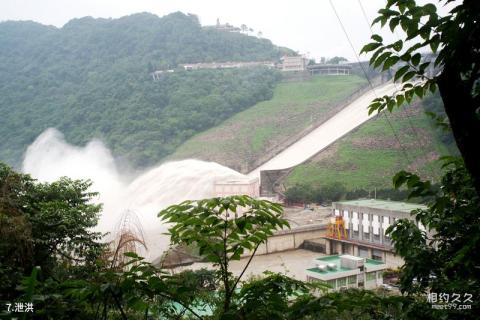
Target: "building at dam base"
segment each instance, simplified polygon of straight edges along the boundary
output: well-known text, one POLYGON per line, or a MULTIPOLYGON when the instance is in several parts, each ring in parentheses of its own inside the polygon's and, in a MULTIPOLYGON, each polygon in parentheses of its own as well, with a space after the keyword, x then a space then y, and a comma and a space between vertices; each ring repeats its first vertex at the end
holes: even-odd
POLYGON ((260 185, 259 178, 253 178, 245 176, 246 177, 240 177, 216 180, 214 183, 214 192, 216 197, 224 197, 236 195, 246 195, 257 198, 260 196, 260 185))
POLYGON ((393 245, 390 238, 385 233, 386 229, 397 220, 405 218, 411 220, 418 226, 420 230, 425 231, 425 227, 411 217, 410 212, 416 209, 427 209, 424 205, 401 202, 371 199, 358 200, 337 202, 332 203, 332 214, 334 218, 330 224, 329 232, 323 238, 325 241, 325 254, 348 254, 352 255, 384 262, 390 267, 397 267, 403 264, 403 260, 393 253, 393 245))
POLYGON ((311 282, 320 281, 326 282, 333 290, 337 290, 351 288, 356 288, 373 289, 383 284, 383 271, 387 268, 386 264, 380 261, 348 255, 331 255, 314 259, 315 267, 306 270, 307 277, 307 281, 311 282))

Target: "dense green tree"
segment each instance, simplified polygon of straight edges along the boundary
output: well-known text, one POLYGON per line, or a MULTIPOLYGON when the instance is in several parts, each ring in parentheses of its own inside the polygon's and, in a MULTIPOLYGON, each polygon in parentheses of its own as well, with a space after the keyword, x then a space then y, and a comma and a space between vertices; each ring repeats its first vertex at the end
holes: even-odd
POLYGON ((397 254, 405 260, 400 277, 402 290, 410 294, 423 293, 430 291, 438 294, 443 293, 451 295, 458 294, 464 299, 464 295, 472 295, 472 310, 457 311, 452 310, 451 316, 461 319, 473 316, 479 309, 478 298, 480 294, 479 272, 480 256, 478 249, 480 245, 480 199, 476 193, 472 179, 465 168, 461 159, 455 158, 444 158, 446 172, 442 179, 440 188, 434 189, 428 181, 422 181, 417 175, 403 171, 394 176, 394 184, 398 187, 406 185, 410 192, 409 197, 428 196, 432 199, 427 202, 428 208, 413 211, 412 215, 428 229, 422 232, 411 220, 401 219, 386 230, 391 236, 397 254))
POLYGON ((309 203, 315 201, 313 193, 314 191, 312 187, 304 184, 299 184, 288 188, 285 192, 285 199, 288 203, 292 204, 305 203, 309 203))
POLYGON ((480 154, 477 150, 480 139, 479 93, 480 61, 480 29, 479 25, 480 9, 480 2, 473 0, 456 1, 450 0, 438 1, 452 6, 450 12, 444 16, 438 15, 436 6, 431 3, 420 5, 414 0, 388 0, 385 8, 379 11, 379 15, 372 24, 380 23, 382 27, 387 24, 393 33, 399 27, 405 32, 406 36, 392 43, 385 44, 382 37, 376 34, 372 36, 373 42, 364 46, 361 52, 374 52, 370 60, 373 66, 388 70, 397 63, 401 63, 401 67, 395 72, 394 81, 400 80, 403 84, 401 90, 392 96, 378 97, 370 106, 370 112, 380 111, 386 108, 390 110, 406 101, 410 102, 415 95, 422 99, 429 91, 435 91, 438 86, 457 146, 473 179, 477 194, 480 194, 480 154), (426 49, 430 49, 434 55, 421 55, 426 49), (414 77, 418 78, 419 82, 408 82, 414 77))
POLYGON ((379 10, 379 16, 373 21, 384 25, 388 22, 392 33, 399 25, 406 33, 406 37, 386 46, 379 35, 372 35, 373 42, 365 46, 362 51, 375 51, 369 62, 375 66, 387 70, 398 62, 402 62, 393 79, 402 80, 402 89, 393 96, 385 96, 374 100, 370 106, 370 112, 386 109, 390 110, 412 100, 415 95, 422 99, 429 91, 434 92, 438 87, 449 122, 445 122, 436 110, 432 110, 433 117, 443 129, 450 127, 463 160, 449 157, 443 158, 445 173, 438 188, 433 188, 429 181, 422 181, 419 176, 405 171, 399 172, 393 179, 395 187, 406 186, 410 192, 408 198, 419 197, 427 198, 427 209, 414 210, 412 214, 427 230, 421 230, 412 222, 406 219, 397 220, 386 232, 390 234, 396 251, 406 262, 401 269, 401 289, 410 295, 430 293, 449 296, 458 295, 461 299, 453 303, 463 304, 465 296, 471 296, 467 303, 472 309, 465 310, 446 308, 443 316, 450 319, 475 319, 479 309, 479 256, 480 222, 478 214, 480 210, 480 176, 477 146, 479 138, 478 131, 480 120, 478 115, 480 43, 478 20, 480 16, 480 2, 466 0, 462 2, 443 1, 452 4, 453 9, 444 17, 439 16, 434 4, 418 5, 412 0, 404 1, 388 0, 386 8, 379 10), (436 55, 423 55, 418 51, 425 47, 430 48, 436 55), (408 82, 415 77, 420 81, 408 82))
POLYGON ((72 180, 65 178, 53 183, 39 183, 27 175, 17 173, 0 162, 0 300, 4 301, 19 296, 15 289, 23 276, 30 275, 35 268, 39 268, 38 276, 46 279, 57 273, 57 269, 61 264, 64 274, 79 272, 85 275, 90 271, 95 269, 96 260, 102 252, 102 246, 99 242, 100 234, 90 230, 97 224, 98 214, 101 207, 90 202, 96 194, 88 191, 91 183, 87 181, 72 180))
POLYGON ((338 64, 342 62, 347 62, 349 61, 345 58, 340 56, 336 56, 334 57, 329 59, 326 63, 331 64, 338 64))

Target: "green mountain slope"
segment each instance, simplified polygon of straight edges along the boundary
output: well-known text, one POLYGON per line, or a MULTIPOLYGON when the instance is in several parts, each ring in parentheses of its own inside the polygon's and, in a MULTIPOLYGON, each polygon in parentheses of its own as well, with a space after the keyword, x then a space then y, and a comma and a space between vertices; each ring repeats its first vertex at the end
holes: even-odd
POLYGON ((157 69, 175 68, 181 63, 238 60, 245 61, 278 59, 286 49, 277 48, 268 40, 244 35, 202 28, 195 16, 176 13, 160 18, 151 14, 143 13, 116 19, 101 19, 85 18, 72 20, 60 29, 31 22, 0 22, 0 160, 17 166, 26 147, 46 128, 55 127, 64 133, 68 141, 75 144, 83 144, 93 138, 101 138, 112 149, 115 156, 128 159, 138 166, 150 165, 168 155, 185 140, 196 133, 216 125, 234 114, 270 97, 278 76, 273 70, 260 69, 184 72, 169 74, 154 82, 149 73, 157 69))
POLYGON ((316 76, 307 81, 289 82, 282 82, 275 88, 272 100, 261 102, 250 108, 237 114, 220 125, 197 135, 183 143, 169 159, 195 158, 214 161, 243 172, 247 172, 255 168, 262 160, 266 160, 274 153, 277 146, 283 145, 314 123, 318 123, 325 120, 332 115, 336 107, 349 96, 367 83, 363 77, 353 76, 316 76))
POLYGON ((320 188, 343 185, 347 191, 362 189, 373 192, 374 188, 392 188, 392 176, 400 170, 407 170, 437 181, 440 175, 439 164, 436 160, 441 156, 455 154, 457 150, 451 134, 443 132, 435 126, 432 120, 425 114, 426 110, 430 111, 441 112, 442 103, 438 96, 431 96, 421 102, 417 102, 406 108, 396 109, 392 114, 388 114, 388 118, 394 130, 392 130, 384 115, 378 115, 333 144, 306 163, 298 166, 286 177, 284 183, 287 189, 296 185, 320 188))

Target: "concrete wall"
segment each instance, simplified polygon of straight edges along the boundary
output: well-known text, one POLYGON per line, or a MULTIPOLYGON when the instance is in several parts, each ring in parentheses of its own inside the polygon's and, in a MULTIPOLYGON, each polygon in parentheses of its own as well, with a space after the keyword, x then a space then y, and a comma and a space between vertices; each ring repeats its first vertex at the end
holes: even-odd
POLYGON ((267 247, 268 253, 278 252, 283 251, 290 250, 296 248, 295 243, 295 234, 286 234, 288 235, 283 235, 271 237, 267 240, 267 247))
POLYGON ((404 264, 404 263, 403 259, 399 256, 394 255, 393 253, 387 252, 385 256, 385 262, 389 268, 397 268, 404 264))
MULTIPOLYGON (((329 255, 337 253, 338 254, 350 254, 356 256, 364 257, 368 258, 373 259, 373 255, 374 249, 362 246, 361 244, 346 244, 344 247, 345 250, 342 250, 342 243, 334 240, 326 239, 325 248, 326 248, 325 253, 329 255), (365 250, 364 255, 359 251, 365 250)), ((403 259, 392 252, 388 250, 381 250, 375 249, 377 253, 381 252, 382 261, 390 268, 397 268, 403 265, 404 263, 403 259)))
POLYGON ((315 252, 326 254, 326 243, 325 239, 314 239, 312 240, 305 240, 302 245, 302 247, 303 249, 315 252), (322 242, 318 240, 323 240, 322 242))
MULTIPOLYGON (((326 235, 326 225, 322 224, 317 224, 315 225, 307 225, 285 230, 280 230, 272 236, 268 238, 266 244, 262 244, 257 250, 256 254, 258 255, 267 254, 284 251, 296 249, 302 246, 303 242, 306 240, 318 239, 326 235)), ((241 256, 249 256, 252 252, 246 252, 241 256)))
POLYGON ((278 182, 286 176, 292 169, 288 169, 274 170, 264 170, 260 172, 260 195, 266 197, 272 197, 277 195, 278 182))

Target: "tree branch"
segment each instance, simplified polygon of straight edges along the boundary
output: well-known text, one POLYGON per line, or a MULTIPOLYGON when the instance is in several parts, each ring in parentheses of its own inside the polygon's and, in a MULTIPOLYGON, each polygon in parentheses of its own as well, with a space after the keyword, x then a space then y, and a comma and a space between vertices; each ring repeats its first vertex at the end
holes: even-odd
POLYGON ((60 250, 58 250, 54 249, 55 252, 65 258, 78 262, 85 262, 85 259, 80 259, 72 257, 69 255, 65 253, 60 250))
POLYGON ((236 280, 232 288, 231 293, 232 295, 238 283, 243 275, 247 269, 252 260, 255 255, 255 254, 261 243, 258 243, 248 261, 241 273, 236 280))
POLYGON ((228 270, 227 249, 227 239, 228 217, 228 211, 227 209, 225 213, 224 232, 223 243, 224 247, 223 251, 224 257, 224 262, 223 260, 224 266, 223 275, 225 291, 226 292, 224 304, 224 312, 226 312, 229 306, 230 302, 230 290, 228 280, 228 270))
POLYGON ((184 303, 177 299, 167 294, 163 293, 157 293, 158 295, 170 300, 179 304, 184 308, 190 312, 196 317, 201 320, 203 320, 203 318, 194 311, 188 306, 184 304, 184 303))
POLYGON ((125 320, 129 320, 128 319, 121 305, 120 301, 119 301, 117 296, 111 288, 110 289, 110 290, 117 306, 119 309, 123 319, 125 320))

